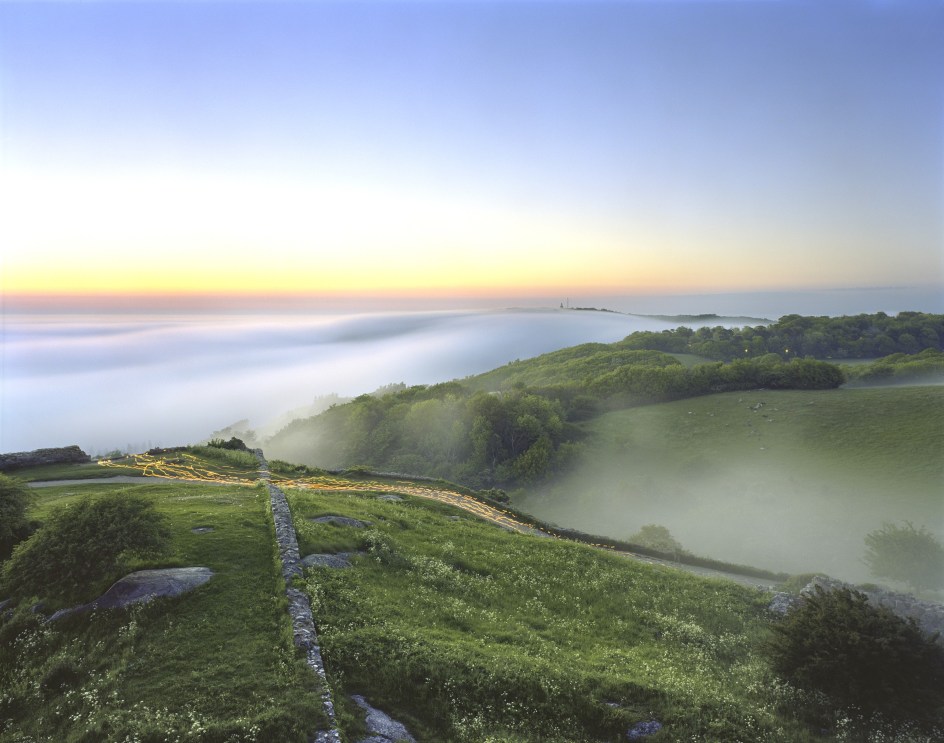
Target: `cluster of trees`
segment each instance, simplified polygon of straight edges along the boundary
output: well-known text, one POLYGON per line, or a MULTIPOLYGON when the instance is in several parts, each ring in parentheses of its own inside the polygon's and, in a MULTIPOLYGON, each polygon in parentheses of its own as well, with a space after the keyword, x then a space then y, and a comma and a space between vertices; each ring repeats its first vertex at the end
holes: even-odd
POLYGON ((557 468, 567 456, 574 430, 566 422, 566 411, 561 401, 523 389, 499 395, 473 391, 455 382, 426 387, 422 385, 384 396, 362 395, 346 405, 336 406, 314 418, 293 422, 267 446, 282 456, 283 447, 289 446, 288 458, 304 458, 312 443, 318 452, 319 464, 337 470, 363 464, 373 469, 449 478, 482 488, 500 482, 535 479, 557 468), (299 450, 293 450, 292 441, 299 442, 299 450))
POLYGON ((851 366, 846 370, 848 382, 858 385, 874 385, 926 381, 944 381, 944 352, 930 348, 916 354, 896 353, 863 365, 851 366))
POLYGON ((724 364, 719 362, 686 367, 668 354, 650 351, 628 351, 618 345, 588 344, 508 366, 502 376, 488 380, 502 385, 502 392, 486 391, 482 379, 406 388, 393 387, 387 395, 364 395, 312 418, 294 422, 269 441, 266 448, 281 458, 339 470, 359 465, 379 470, 446 478, 479 488, 530 482, 562 470, 581 448, 576 423, 605 409, 725 391, 759 388, 827 389, 839 386, 844 378, 840 369, 824 362, 800 359, 785 363, 776 355, 724 364))
POLYGON ((897 353, 914 354, 927 349, 941 350, 944 339, 944 315, 903 311, 894 317, 880 313, 838 317, 821 317, 786 315, 771 325, 739 328, 703 327, 696 330, 685 327, 659 332, 637 332, 627 337, 621 344, 629 349, 655 349, 676 353, 690 353, 716 360, 729 361, 740 358, 754 358, 773 352, 785 359, 805 357, 842 359, 849 358, 877 358, 897 353))
POLYGON ((772 326, 736 329, 718 327, 635 333, 614 344, 587 343, 511 364, 459 382, 413 387, 393 384, 307 419, 293 421, 266 445, 271 452, 284 459, 335 469, 363 466, 373 469, 452 479, 474 487, 512 486, 542 478, 563 469, 580 448, 578 423, 605 410, 721 392, 754 389, 832 389, 847 380, 843 368, 811 357, 844 358, 896 354, 882 361, 850 370, 859 380, 895 379, 944 367, 944 356, 939 349, 944 333, 944 316, 906 311, 892 318, 884 313, 841 318, 785 316, 772 326), (688 367, 670 354, 695 354, 717 360, 688 367))

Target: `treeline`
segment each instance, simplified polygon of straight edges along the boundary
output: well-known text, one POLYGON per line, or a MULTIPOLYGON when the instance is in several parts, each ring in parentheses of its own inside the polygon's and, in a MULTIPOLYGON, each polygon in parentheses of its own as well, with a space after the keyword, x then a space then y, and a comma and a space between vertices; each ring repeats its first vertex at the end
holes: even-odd
POLYGON ((335 469, 363 465, 372 469, 446 478, 474 487, 508 486, 537 480, 564 469, 582 447, 577 422, 609 409, 726 391, 760 388, 825 389, 838 387, 844 380, 842 371, 832 364, 801 358, 787 363, 772 354, 759 359, 741 359, 732 363, 708 363, 688 368, 666 353, 648 352, 629 355, 619 345, 589 344, 517 363, 532 380, 540 380, 540 386, 529 386, 517 377, 501 391, 481 389, 482 379, 406 388, 383 395, 363 395, 346 404, 335 406, 315 417, 293 422, 266 444, 267 451, 281 459, 335 469))
POLYGON ((772 352, 784 359, 808 357, 823 359, 845 359, 876 358, 898 353, 915 354, 926 349, 941 350, 944 339, 944 315, 915 312, 902 312, 893 317, 881 312, 840 317, 784 316, 771 325, 739 328, 703 327, 696 330, 684 327, 658 332, 644 331, 631 334, 620 344, 626 349, 656 349, 673 353, 689 353, 715 360, 728 361, 741 358, 756 358, 772 352))

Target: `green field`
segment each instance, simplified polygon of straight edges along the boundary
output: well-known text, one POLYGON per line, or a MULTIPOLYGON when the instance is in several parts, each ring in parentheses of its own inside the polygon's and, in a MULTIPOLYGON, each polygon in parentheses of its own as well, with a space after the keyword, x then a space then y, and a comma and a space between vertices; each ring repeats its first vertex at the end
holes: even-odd
POLYGON ((421 741, 456 742, 620 741, 637 722, 658 719, 666 728, 652 741, 818 740, 794 719, 790 692, 773 680, 756 650, 767 629, 765 594, 727 582, 700 579, 671 569, 648 566, 581 545, 506 532, 453 509, 413 498, 390 504, 370 494, 324 494, 291 489, 288 496, 308 550, 365 549, 350 569, 315 568, 307 573, 306 587, 312 599, 330 679, 349 740, 358 740, 358 723, 345 700, 348 694, 362 694, 376 706, 395 711, 421 741), (372 523, 364 529, 306 522, 309 517, 336 513, 372 523))
POLYGON ((588 436, 583 456, 569 475, 551 485, 527 490, 515 503, 538 517, 593 533, 625 538, 647 523, 662 523, 691 551, 721 559, 791 572, 823 571, 857 581, 869 578, 860 560, 865 534, 888 521, 910 520, 944 537, 944 386, 809 391, 759 391, 718 394, 612 412, 582 424, 588 436))
MULTIPOLYGON (((302 488, 284 481, 302 553, 354 551, 351 569, 310 568, 300 583, 310 597, 344 743, 365 737, 364 718, 349 697, 358 693, 408 726, 420 743, 617 743, 637 724, 656 720, 664 727, 650 741, 844 741, 842 715, 773 676, 761 647, 770 634, 769 594, 726 581, 703 578, 572 542, 507 531, 453 506, 409 494, 422 486, 314 473, 302 488), (323 515, 342 515, 368 522, 364 529, 311 521, 323 515), (388 500, 399 487, 403 500, 388 500)), ((235 483, 154 483, 142 477, 141 484, 71 484, 37 490, 30 516, 39 519, 87 494, 100 499, 127 490, 144 496, 172 521, 173 551, 159 561, 129 563, 124 567, 206 566, 216 571, 212 581, 185 595, 134 608, 75 615, 48 625, 26 605, 0 615, 0 743, 121 741, 201 743, 301 742, 324 725, 319 683, 293 646, 263 488, 235 483)), ((747 435, 749 444, 717 436, 713 418, 725 429, 739 416, 792 415, 801 421, 811 393, 780 393, 754 412, 757 401, 734 395, 642 408, 589 422, 598 441, 629 447, 625 415, 648 431, 649 457, 668 466, 672 446, 689 451, 679 470, 699 466, 697 453, 751 458, 752 447, 824 450, 827 432, 813 433, 818 416, 810 415, 803 441, 771 431, 747 435)), ((138 469, 215 476, 220 466, 190 454, 163 463, 150 456, 137 458, 138 469)), ((881 390, 814 400, 839 418, 844 404, 870 402, 881 421, 881 390)), ((929 436, 941 425, 930 414, 941 401, 920 390, 896 401, 928 412, 929 436)), ((866 417, 858 416, 859 441, 845 437, 834 453, 819 451, 825 462, 869 441, 866 417)), ((930 743, 935 737, 901 730, 896 737, 881 731, 875 741, 930 743)), ((232 463, 234 479, 251 475, 251 461, 232 463)), ((875 446, 856 461, 860 467, 878 455, 875 446)), ((116 575, 86 591, 91 599, 116 575)), ((934 478, 932 466, 917 471, 934 478)))
MULTIPOLYGON (((265 494, 258 487, 178 484, 72 485, 39 489, 32 515, 41 519, 49 510, 86 494, 103 498, 127 488, 152 499, 159 511, 170 517, 174 534, 172 554, 158 563, 128 565, 128 569, 175 566, 206 566, 216 573, 207 584, 178 598, 159 600, 141 607, 74 615, 48 625, 25 607, 0 623, 0 741, 226 741, 303 740, 322 720, 318 680, 296 655, 277 568, 265 494), (197 526, 212 527, 213 532, 193 533, 197 526)), ((94 598, 102 586, 89 587, 88 599, 94 598)))

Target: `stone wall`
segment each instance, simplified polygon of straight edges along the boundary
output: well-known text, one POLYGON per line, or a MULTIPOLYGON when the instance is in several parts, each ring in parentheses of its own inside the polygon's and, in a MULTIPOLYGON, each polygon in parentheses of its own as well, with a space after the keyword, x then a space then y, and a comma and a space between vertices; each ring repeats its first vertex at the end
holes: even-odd
POLYGON ((322 699, 324 711, 330 722, 330 730, 316 732, 314 739, 315 743, 340 743, 333 701, 327 680, 309 599, 305 593, 292 585, 294 578, 302 574, 298 545, 290 509, 284 494, 279 488, 271 484, 268 466, 261 449, 254 449, 254 453, 259 461, 259 477, 268 489, 283 577, 285 581, 289 612, 292 623, 294 644, 305 652, 307 663, 321 680, 323 686, 322 699))
POLYGON ((85 463, 91 462, 91 457, 76 445, 65 447, 40 449, 28 452, 19 452, 0 454, 0 472, 6 472, 27 467, 50 465, 54 464, 85 463))

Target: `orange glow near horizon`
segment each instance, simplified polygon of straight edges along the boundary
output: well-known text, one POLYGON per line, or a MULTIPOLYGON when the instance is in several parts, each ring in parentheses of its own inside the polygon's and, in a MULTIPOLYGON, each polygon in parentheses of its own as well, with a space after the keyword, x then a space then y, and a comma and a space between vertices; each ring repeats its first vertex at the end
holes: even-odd
MULTIPOLYGON (((68 173, 10 170, 0 182, 5 211, 0 237, 5 249, 0 274, 0 291, 6 297, 78 296, 241 297, 354 297, 410 299, 516 297, 752 291, 821 286, 868 286, 877 283, 872 263, 854 260, 859 244, 827 230, 816 236, 784 229, 772 234, 759 217, 736 223, 714 219, 696 229, 651 215, 607 216, 500 203, 480 194, 444 194, 381 183, 337 183, 188 172, 102 172, 92 176, 68 173), (804 245, 808 256, 801 260, 794 246, 804 245), (809 273, 815 255, 816 273, 809 273)), ((883 279, 894 283, 931 272, 933 260, 923 256, 896 263, 897 276, 888 273, 883 279)))

